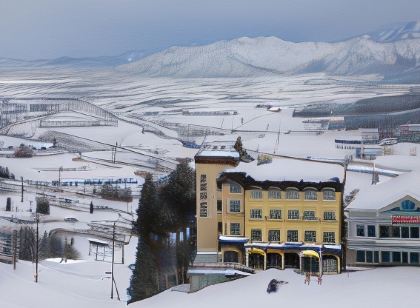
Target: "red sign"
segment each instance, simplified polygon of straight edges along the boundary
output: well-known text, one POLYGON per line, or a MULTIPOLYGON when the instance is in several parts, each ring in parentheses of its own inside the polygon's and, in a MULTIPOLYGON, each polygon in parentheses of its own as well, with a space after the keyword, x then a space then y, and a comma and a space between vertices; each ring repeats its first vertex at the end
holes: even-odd
POLYGON ((401 216, 397 215, 399 216, 392 216, 392 224, 420 224, 420 216, 401 216))

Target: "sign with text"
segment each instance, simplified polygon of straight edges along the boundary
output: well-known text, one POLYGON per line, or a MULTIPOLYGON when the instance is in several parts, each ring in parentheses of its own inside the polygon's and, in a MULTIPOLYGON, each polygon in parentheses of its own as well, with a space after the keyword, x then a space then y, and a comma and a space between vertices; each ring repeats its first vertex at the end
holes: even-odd
POLYGON ((420 216, 404 216, 396 215, 391 217, 392 219, 392 224, 420 224, 420 216))
POLYGON ((203 173, 200 177, 200 190, 199 195, 200 201, 200 217, 208 217, 208 209, 207 190, 207 176, 204 174, 203 173))

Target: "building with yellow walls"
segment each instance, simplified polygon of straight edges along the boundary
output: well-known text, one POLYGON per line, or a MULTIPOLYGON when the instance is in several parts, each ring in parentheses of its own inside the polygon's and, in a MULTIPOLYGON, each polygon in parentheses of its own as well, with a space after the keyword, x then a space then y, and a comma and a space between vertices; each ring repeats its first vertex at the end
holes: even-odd
POLYGON ((342 265, 342 195, 344 184, 344 169, 341 165, 280 158, 260 164, 258 160, 250 162, 242 162, 237 152, 233 148, 233 144, 219 143, 205 144, 195 157, 197 188, 197 255, 196 262, 240 263, 256 269, 279 268, 298 268, 309 272, 339 273, 342 265))

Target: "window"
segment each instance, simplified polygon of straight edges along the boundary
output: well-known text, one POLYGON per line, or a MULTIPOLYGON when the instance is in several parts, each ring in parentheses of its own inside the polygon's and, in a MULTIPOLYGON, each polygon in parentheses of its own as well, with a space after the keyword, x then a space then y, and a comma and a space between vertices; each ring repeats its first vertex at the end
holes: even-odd
POLYGON ((389 263, 390 261, 390 252, 388 251, 382 251, 381 254, 381 262, 384 263, 389 263))
POLYGON ((380 226, 379 228, 380 234, 380 238, 387 238, 391 237, 391 227, 389 226, 380 226))
POLYGON ((356 262, 360 262, 362 263, 366 262, 365 255, 365 251, 357 250, 356 253, 356 262))
POLYGON ((317 200, 317 192, 316 190, 308 189, 309 190, 305 190, 304 195, 305 200, 317 200))
POLYGON ((419 238, 419 227, 411 227, 410 230, 410 237, 413 238, 419 238))
POLYGON ((408 252, 402 252, 402 263, 404 264, 408 264, 408 252))
POLYGON ((379 263, 379 252, 378 251, 374 251, 374 263, 379 263))
POLYGON ((252 192, 251 190, 250 198, 253 199, 262 199, 262 191, 257 190, 253 190, 252 192))
POLYGON ((230 193, 241 193, 241 187, 240 185, 235 183, 231 183, 230 186, 230 193))
POLYGON ((230 200, 230 212, 232 212, 236 213, 240 212, 240 200, 230 200))
POLYGON ((288 210, 288 219, 299 219, 299 210, 288 210))
POLYGON ((279 209, 270 209, 270 219, 281 219, 281 210, 279 209))
POLYGON ((324 212, 324 220, 336 220, 335 212, 324 212))
POLYGON ((323 200, 334 200, 336 199, 335 190, 329 189, 324 189, 323 192, 323 200))
POLYGON ((391 227, 392 231, 392 237, 396 238, 400 238, 400 227, 397 227, 393 226, 391 227))
POLYGON ((261 229, 251 229, 251 240, 254 241, 262 241, 262 234, 261 229))
POLYGON ((401 210, 404 211, 411 211, 415 210, 415 203, 413 201, 409 200, 405 200, 401 202, 401 210))
POLYGON ((392 262, 395 263, 400 263, 401 261, 401 252, 394 252, 396 251, 392 252, 392 262))
POLYGON ((366 251, 366 262, 369 263, 373 263, 373 252, 371 251, 366 251))
POLYGON ((281 192, 278 190, 270 190, 268 195, 269 197, 269 199, 281 199, 281 192))
POLYGON ((335 232, 324 232, 323 235, 323 242, 326 243, 335 243, 335 232))
POLYGON ((304 236, 305 239, 303 240, 306 242, 316 242, 316 231, 305 231, 304 236))
POLYGON ((262 210, 260 209, 251 209, 250 212, 250 218, 253 219, 262 219, 262 210))
POLYGON ((218 233, 221 234, 223 233, 223 223, 222 222, 218 222, 218 233))
POLYGON ((222 200, 217 200, 217 210, 218 212, 222 212, 222 200))
POLYGON ((295 189, 287 189, 286 192, 286 199, 299 199, 299 191, 295 189))
POLYGON ((315 215, 315 211, 304 211, 303 215, 303 219, 306 220, 314 220, 316 219, 315 215))
POLYGON ((287 233, 287 241, 290 242, 297 242, 298 240, 298 230, 288 230, 287 233))
POLYGON ((233 235, 240 235, 240 223, 231 223, 230 226, 230 234, 233 235))
POLYGON ((271 242, 279 242, 280 240, 280 230, 269 230, 268 233, 268 240, 271 242))
POLYGON ((364 225, 357 225, 356 228, 356 232, 357 236, 365 236, 365 230, 364 225))
POLYGON ((419 253, 415 252, 411 252, 410 255, 410 263, 413 264, 419 264, 419 253))
POLYGON ((404 238, 409 238, 410 236, 410 232, 409 227, 401 227, 401 237, 404 238))
POLYGON ((375 225, 368 225, 367 228, 368 237, 376 237, 376 229, 375 225))

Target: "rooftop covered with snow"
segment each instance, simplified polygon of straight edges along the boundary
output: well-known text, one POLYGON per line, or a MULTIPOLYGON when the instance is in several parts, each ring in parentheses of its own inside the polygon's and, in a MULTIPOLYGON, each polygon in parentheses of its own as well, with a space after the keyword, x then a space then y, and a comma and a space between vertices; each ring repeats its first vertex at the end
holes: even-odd
POLYGON ((250 178, 257 182, 309 182, 313 183, 328 182, 343 182, 344 174, 344 168, 340 164, 316 162, 308 160, 281 158, 274 158, 273 156, 272 162, 258 165, 258 161, 256 160, 248 163, 242 162, 237 166, 224 171, 224 175, 237 174, 241 174, 245 177, 250 178))
POLYGON ((239 161, 240 157, 239 153, 235 150, 234 146, 235 142, 229 141, 214 141, 212 142, 208 142, 203 144, 198 152, 195 156, 195 161, 212 160, 216 160, 225 159, 235 161, 239 161))
POLYGON ((385 182, 380 182, 376 185, 366 186, 362 187, 354 199, 346 209, 349 210, 378 210, 408 195, 420 201, 420 172, 416 171, 411 171, 413 172, 406 173, 385 182))

